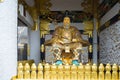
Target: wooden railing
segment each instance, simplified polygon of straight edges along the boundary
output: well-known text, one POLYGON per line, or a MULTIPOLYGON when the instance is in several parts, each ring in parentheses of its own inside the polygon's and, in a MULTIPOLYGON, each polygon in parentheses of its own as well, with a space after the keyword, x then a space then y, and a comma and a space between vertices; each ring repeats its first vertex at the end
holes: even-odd
POLYGON ((54 64, 51 65, 47 63, 45 64, 43 64, 39 63, 38 67, 37 67, 34 62, 31 67, 30 67, 28 63, 26 63, 24 67, 22 64, 23 63, 19 63, 18 65, 18 69, 17 76, 14 76, 12 80, 120 80, 120 74, 119 69, 120 67, 118 65, 114 64, 112 65, 108 64, 105 66, 102 64, 101 64, 97 67, 95 64, 91 65, 88 64, 84 65, 80 64, 79 66, 71 65, 61 65, 57 66, 54 64))

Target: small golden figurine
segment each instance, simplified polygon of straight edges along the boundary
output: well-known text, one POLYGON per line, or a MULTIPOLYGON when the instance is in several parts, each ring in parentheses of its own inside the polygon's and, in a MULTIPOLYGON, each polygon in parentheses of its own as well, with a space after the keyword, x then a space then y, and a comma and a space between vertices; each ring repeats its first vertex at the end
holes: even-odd
POLYGON ((64 80, 64 69, 62 64, 60 64, 57 69, 57 73, 58 71, 57 76, 58 80, 64 80))
POLYGON ((94 64, 92 66, 92 74, 91 72, 92 75, 91 76, 92 80, 97 80, 98 76, 97 73, 97 66, 98 65, 94 64))
POLYGON ((91 65, 90 64, 86 64, 85 67, 85 80, 90 80, 91 78, 91 65))
POLYGON ((37 68, 34 62, 31 67, 31 79, 36 79, 37 77, 37 73, 36 72, 37 68))
POLYGON ((78 73, 78 80, 84 80, 85 76, 85 68, 83 64, 81 62, 79 66, 78 67, 78 71, 77 69, 78 73))
POLYGON ((49 80, 51 75, 50 66, 47 62, 44 67, 44 78, 45 80, 49 80))
POLYGON ((112 71, 112 80, 118 80, 118 74, 117 70, 118 72, 118 68, 117 64, 113 64, 112 69, 113 73, 112 71))
POLYGON ((18 70, 17 78, 19 79, 23 79, 23 67, 22 63, 19 63, 18 66, 17 70, 18 70))
POLYGON ((43 80, 43 66, 40 62, 38 65, 38 73, 37 78, 41 80, 43 80))
POLYGON ((71 70, 70 74, 71 80, 77 80, 78 76, 77 78, 77 67, 74 63, 72 66, 71 64, 71 70))
POLYGON ((106 70, 105 76, 105 80, 111 80, 111 71, 110 73, 111 69, 111 65, 108 63, 105 68, 106 70))
POLYGON ((69 64, 65 64, 64 67, 64 80, 70 80, 70 65, 69 64))
POLYGON ((104 67, 102 63, 99 65, 99 80, 104 80, 104 67))
POLYGON ((56 80, 57 78, 57 66, 54 64, 52 64, 51 67, 51 77, 50 75, 51 79, 52 80, 56 80))

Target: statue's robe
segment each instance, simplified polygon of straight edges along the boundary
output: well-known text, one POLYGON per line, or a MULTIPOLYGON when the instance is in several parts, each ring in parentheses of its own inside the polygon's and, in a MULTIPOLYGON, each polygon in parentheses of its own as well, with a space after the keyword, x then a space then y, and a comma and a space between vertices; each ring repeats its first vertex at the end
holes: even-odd
POLYGON ((83 47, 86 46, 90 45, 91 44, 87 41, 82 39, 81 35, 79 31, 76 27, 72 26, 71 25, 69 29, 65 29, 62 25, 61 27, 57 27, 54 32, 52 38, 52 39, 45 41, 45 45, 51 45, 55 43, 62 44, 69 43, 73 45, 72 43, 81 43, 83 47), (65 41, 66 38, 66 43, 65 41), (67 34, 67 35, 66 36, 66 34, 67 34))
MULTIPOLYGON (((79 31, 76 27, 71 26, 67 29, 66 29, 63 27, 57 27, 54 32, 52 38, 52 39, 46 41, 45 44, 45 45, 52 46, 53 44, 57 44, 61 46, 60 48, 62 52, 61 55, 58 56, 61 56, 62 60, 66 63, 71 63, 72 59, 74 58, 76 54, 74 53, 74 49, 78 48, 82 43, 82 46, 88 46, 90 43, 87 41, 82 39, 81 35, 79 31), (70 48, 70 52, 66 52, 65 49, 66 45, 67 46, 70 48)), ((77 54, 79 54, 78 52, 77 54)))

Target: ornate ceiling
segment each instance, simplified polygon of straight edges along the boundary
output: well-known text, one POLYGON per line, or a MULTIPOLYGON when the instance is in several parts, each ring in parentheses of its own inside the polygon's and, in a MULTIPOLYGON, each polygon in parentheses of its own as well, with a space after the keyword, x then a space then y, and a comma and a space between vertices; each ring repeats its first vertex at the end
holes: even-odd
MULTIPOLYGON (((57 15, 60 12, 59 16, 60 14, 64 14, 65 12, 66 9, 70 9, 68 8, 64 8, 65 10, 61 9, 61 11, 54 11, 55 9, 58 10, 64 6, 71 7, 72 9, 72 6, 74 7, 73 5, 80 6, 80 10, 79 8, 78 13, 76 13, 77 11, 75 13, 75 9, 72 10, 74 11, 68 11, 73 13, 70 14, 70 17, 72 14, 72 17, 77 17, 73 20, 75 20, 79 22, 84 22, 84 24, 88 26, 85 26, 85 29, 87 31, 91 30, 90 31, 93 29, 93 25, 91 25, 92 23, 90 18, 91 18, 92 15, 92 18, 95 17, 97 18, 98 16, 98 11, 97 9, 99 5, 99 1, 100 2, 104 1, 102 0, 103 1, 99 0, 75 0, 74 1, 74 2, 73 4, 73 1, 72 4, 71 6, 69 3, 69 2, 74 0, 71 0, 61 0, 57 1, 58 0, 54 1, 55 0, 19 0, 19 2, 25 2, 24 4, 28 6, 26 8, 28 9, 30 13, 33 18, 33 19, 35 23, 38 18, 39 15, 41 20, 44 19, 44 20, 46 19, 51 21, 52 19, 52 21, 55 20, 59 21, 61 20, 57 19, 57 16, 56 18, 54 14, 52 17, 50 15, 55 13, 57 12, 57 15), (74 4, 75 2, 76 2, 77 2, 77 4, 74 4), (78 1, 80 2, 78 5, 78 2, 78 1), (56 3, 60 3, 59 5, 56 3), (65 1, 66 1, 68 2, 66 3, 65 1), (58 6, 60 7, 55 7, 58 6), (53 10, 52 12, 50 11, 53 10), (79 13, 80 12, 82 13, 79 13), (81 15, 78 15, 79 14, 81 15)), ((42 28, 42 25, 41 28, 43 29, 45 28, 42 28)))
MULTIPOLYGON (((61 1, 53 0, 25 0, 25 1, 32 9, 33 13, 34 11, 33 10, 37 9, 36 10, 38 15, 40 16, 41 15, 48 16, 51 12, 52 11, 67 11, 65 10, 72 11, 82 11, 88 13, 90 14, 88 15, 92 15, 97 13, 97 9, 99 2, 99 0, 74 0, 76 1, 70 0, 59 0, 61 1)), ((18 0, 21 1, 23 0, 18 0)))
POLYGON ((84 25, 84 30, 83 34, 89 35, 89 37, 92 37, 93 31, 92 33, 93 29, 93 18, 96 18, 97 20, 96 24, 97 30, 99 27, 99 22, 100 18, 106 14, 106 12, 108 12, 114 5, 117 1, 120 1, 120 0, 18 0, 20 4, 21 2, 25 7, 25 9, 27 9, 32 17, 34 21, 34 25, 32 30, 36 30, 37 28, 36 26, 37 22, 37 21, 40 17, 40 36, 43 37, 44 37, 45 34, 49 34, 50 29, 49 26, 50 22, 52 21, 53 23, 57 23, 62 22, 63 17, 67 14, 67 15, 71 17, 72 19, 71 21, 74 23, 83 23, 84 25))

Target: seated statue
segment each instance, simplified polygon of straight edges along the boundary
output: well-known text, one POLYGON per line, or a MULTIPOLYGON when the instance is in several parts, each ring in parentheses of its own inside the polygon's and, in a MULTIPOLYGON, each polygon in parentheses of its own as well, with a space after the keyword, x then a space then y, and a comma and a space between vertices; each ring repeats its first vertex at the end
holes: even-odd
POLYGON ((56 28, 51 39, 46 41, 45 44, 45 45, 49 45, 52 46, 52 50, 54 54, 55 60, 57 65, 62 64, 73 64, 78 65, 79 55, 80 55, 82 50, 82 46, 88 46, 89 44, 89 42, 85 40, 83 40, 79 31, 76 27, 72 26, 70 26, 70 18, 68 17, 64 17, 63 24, 63 26, 59 27, 56 28))

